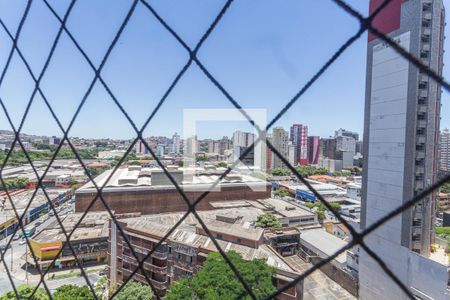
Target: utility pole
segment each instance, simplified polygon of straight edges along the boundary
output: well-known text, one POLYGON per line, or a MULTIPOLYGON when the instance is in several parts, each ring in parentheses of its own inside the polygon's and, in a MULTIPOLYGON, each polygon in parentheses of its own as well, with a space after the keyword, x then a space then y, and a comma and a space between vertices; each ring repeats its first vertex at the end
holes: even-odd
POLYGON ((12 273, 13 271, 13 246, 11 244, 13 243, 10 244, 11 254, 11 267, 10 268, 12 273))
POLYGON ((25 255, 26 259, 25 269, 26 273, 26 282, 28 286, 28 243, 25 243, 26 247, 25 255))

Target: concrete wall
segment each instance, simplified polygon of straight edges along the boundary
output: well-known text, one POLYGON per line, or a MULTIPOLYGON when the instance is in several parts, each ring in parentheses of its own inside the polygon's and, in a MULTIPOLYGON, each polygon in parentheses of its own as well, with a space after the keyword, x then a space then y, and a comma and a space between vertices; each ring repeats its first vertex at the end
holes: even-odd
MULTIPOLYGON (((104 190, 102 195, 111 210, 117 214, 141 212, 143 214, 151 214, 169 212, 186 211, 187 207, 186 203, 178 192, 173 189, 156 190, 146 189, 132 189, 125 191, 114 190, 112 191, 104 190)), ((238 186, 221 187, 221 192, 211 192, 198 204, 197 209, 202 210, 212 209, 209 203, 214 201, 239 200, 252 200, 269 198, 271 194, 270 186, 266 186, 266 190, 259 192, 254 191, 246 185, 238 186)), ((84 212, 97 194, 94 192, 77 192, 76 197, 75 212, 84 212)), ((192 204, 203 192, 184 191, 192 204)), ((105 207, 99 198, 89 211, 104 211, 105 207)))
MULTIPOLYGON (((359 287, 358 283, 358 279, 353 277, 352 275, 337 267, 333 265, 328 263, 319 269, 324 273, 330 278, 337 283, 351 294, 356 297, 358 297, 358 291, 359 287)), ((310 261, 313 265, 318 263, 323 259, 315 257, 312 257, 310 261)))

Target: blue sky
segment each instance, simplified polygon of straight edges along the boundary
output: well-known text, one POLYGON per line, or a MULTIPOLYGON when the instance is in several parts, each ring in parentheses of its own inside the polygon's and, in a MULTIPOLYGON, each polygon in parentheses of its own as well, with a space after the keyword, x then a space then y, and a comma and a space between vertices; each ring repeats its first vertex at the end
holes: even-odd
MULTIPOLYGON (((198 57, 208 70, 243 107, 267 109, 267 120, 272 119, 282 108, 347 39, 358 31, 359 23, 329 0, 301 1, 280 1, 236 0, 199 52, 198 57)), ((103 70, 102 76, 139 128, 143 124, 174 78, 188 60, 188 54, 143 5, 139 4, 103 70)), ((310 135, 328 136, 341 127, 362 133, 363 121, 367 35, 363 34, 285 115, 277 124, 287 129, 293 123, 308 124, 310 135)), ((62 123, 66 128, 94 76, 93 72, 64 32, 42 82, 41 87, 62 123)), ((229 102, 196 65, 192 64, 145 131, 145 135, 171 135, 182 130, 183 108, 233 108, 229 102)), ((66 25, 97 67, 132 1, 78 0, 66 25)), ((70 133, 71 136, 125 138, 134 137, 133 130, 101 85, 97 82, 70 133)), ((195 45, 220 10, 224 2, 211 0, 185 1, 149 1, 163 18, 191 47, 195 45)), ((58 22, 41 0, 35 0, 23 28, 19 46, 37 75, 42 68, 58 29, 58 22)), ((0 94, 15 124, 19 124, 34 85, 19 57, 15 55, 0 90, 0 94)), ((62 135, 41 98, 36 96, 22 132, 34 134, 62 135)), ((229 126, 223 122, 216 124, 204 122, 199 125, 200 137, 218 138, 232 133, 236 129, 249 130, 250 126, 244 123, 230 122, 229 126)), ((11 31, 15 32, 26 1, 0 1, 0 17, 11 31)), ((11 44, 4 31, 0 27, 0 68, 4 66, 11 44)), ((450 127, 450 96, 444 91, 441 128, 450 127)), ((365 15, 368 10, 368 1, 346 1, 365 15)), ((54 0, 50 2, 62 17, 67 7, 68 1, 54 0)), ((0 129, 10 129, 3 112, 0 112, 0 129)), ((444 63, 450 66, 450 58, 446 54, 444 63)), ((445 68, 444 74, 450 79, 450 71, 445 68)), ((449 38, 445 47, 449 49, 449 38)))

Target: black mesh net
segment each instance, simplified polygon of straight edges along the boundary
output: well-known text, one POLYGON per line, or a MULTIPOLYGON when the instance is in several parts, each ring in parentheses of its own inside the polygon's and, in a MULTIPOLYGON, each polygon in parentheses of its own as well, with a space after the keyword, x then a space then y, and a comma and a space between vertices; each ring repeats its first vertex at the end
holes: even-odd
MULTIPOLYGON (((225 97, 255 127, 260 137, 240 155, 241 159, 253 150, 256 143, 263 142, 317 198, 351 233, 352 239, 346 246, 327 258, 322 260, 293 280, 266 298, 274 298, 291 288, 350 248, 359 245, 375 260, 384 271, 410 298, 415 299, 409 289, 396 277, 379 256, 365 244, 363 238, 394 217, 411 208, 425 197, 436 190, 450 179, 450 174, 439 180, 402 205, 384 216, 361 232, 357 232, 310 184, 268 140, 262 140, 263 133, 271 128, 302 96, 352 44, 368 31, 389 45, 412 64, 441 85, 446 91, 450 91, 450 84, 442 77, 400 46, 396 42, 373 27, 371 23, 375 16, 389 4, 390 0, 385 0, 370 16, 365 17, 342 0, 331 0, 343 10, 358 20, 361 27, 352 37, 348 39, 289 101, 265 128, 259 128, 241 106, 211 73, 199 59, 197 54, 204 43, 209 37, 233 3, 233 0, 228 0, 195 46, 191 48, 169 24, 158 13, 148 1, 142 0, 133 1, 100 63, 97 67, 66 25, 76 1, 72 0, 62 17, 47 0, 34 0, 43 2, 48 10, 59 23, 59 29, 53 42, 41 72, 37 73, 32 70, 29 63, 18 46, 22 29, 32 7, 32 0, 27 3, 16 32, 11 32, 1 18, 0 25, 12 43, 6 64, 1 73, 0 82, 1 86, 8 71, 13 72, 10 67, 14 55, 22 61, 35 84, 33 91, 24 112, 19 126, 15 127, 2 98, 0 103, 15 136, 12 146, 8 152, 0 170, 0 182, 6 186, 3 176, 3 169, 8 162, 14 149, 21 149, 25 154, 27 162, 32 168, 37 178, 36 189, 23 212, 17 211, 7 189, 6 194, 19 224, 12 235, 19 231, 25 231, 24 218, 38 192, 42 191, 60 227, 82 275, 94 298, 98 298, 80 259, 72 246, 71 237, 88 213, 89 209, 97 202, 101 202, 114 223, 118 225, 118 221, 102 195, 102 191, 133 149, 137 142, 142 142, 170 180, 186 204, 187 209, 185 213, 157 244, 154 248, 143 257, 139 256, 123 231, 121 226, 117 226, 120 235, 139 265, 117 289, 109 297, 114 298, 134 275, 140 274, 153 290, 156 297, 160 298, 148 272, 144 267, 144 263, 154 252, 191 213, 195 217, 252 299, 257 298, 251 287, 235 267, 196 210, 197 206, 236 165, 237 161, 226 170, 207 191, 203 192, 197 199, 191 201, 143 137, 143 133, 149 123, 155 116, 180 80, 192 65, 197 65, 210 81, 225 97), (110 55, 133 16, 138 5, 144 7, 148 12, 150 17, 154 17, 188 54, 189 58, 173 80, 141 128, 137 126, 101 75, 102 70, 110 55), (68 135, 93 89, 96 84, 100 84, 106 90, 108 95, 132 127, 137 136, 102 185, 98 186, 68 135), (95 75, 84 94, 68 126, 64 127, 41 88, 40 84, 52 59, 63 31, 82 56, 95 75), (43 184, 43 180, 64 144, 71 149, 96 189, 96 195, 71 230, 66 230, 43 184), (62 138, 43 174, 37 171, 20 137, 24 123, 29 113, 30 107, 37 97, 41 97, 62 134, 62 138)), ((50 269, 42 270, 37 268, 40 278, 30 298, 35 294, 39 287, 43 287, 51 299, 52 295, 45 279, 50 269)), ((1 260, 16 296, 20 298, 16 285, 5 259, 6 247, 1 254, 1 260)), ((29 240, 25 235, 32 259, 37 263, 37 259, 29 240)), ((51 262, 50 267, 55 265, 59 253, 51 262)), ((13 239, 8 239, 8 247, 13 239)))

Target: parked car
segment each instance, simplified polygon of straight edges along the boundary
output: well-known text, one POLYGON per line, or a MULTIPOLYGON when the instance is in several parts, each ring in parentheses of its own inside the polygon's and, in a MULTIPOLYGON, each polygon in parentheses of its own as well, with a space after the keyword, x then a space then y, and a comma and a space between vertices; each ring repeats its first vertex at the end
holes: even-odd
POLYGON ((13 237, 13 240, 19 240, 21 238, 21 234, 20 233, 16 233, 13 237))
POLYGON ((102 269, 99 273, 100 276, 103 276, 108 274, 108 268, 103 268, 105 269, 102 269))

